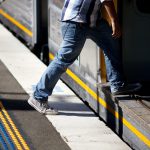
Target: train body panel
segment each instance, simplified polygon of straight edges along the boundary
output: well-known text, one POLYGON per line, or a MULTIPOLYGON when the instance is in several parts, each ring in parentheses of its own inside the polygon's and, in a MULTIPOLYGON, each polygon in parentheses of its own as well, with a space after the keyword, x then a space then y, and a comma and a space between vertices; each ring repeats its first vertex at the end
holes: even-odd
POLYGON ((19 37, 24 40, 27 44, 33 48, 37 45, 40 46, 43 44, 47 44, 47 14, 47 0, 42 1, 38 0, 16 0, 8 1, 10 0, 5 0, 0 6, 0 21, 11 30, 19 37))
POLYGON ((35 28, 35 22, 33 21, 34 15, 34 5, 35 5, 33 0, 29 0, 21 1, 16 0, 8 1, 6 0, 5 3, 4 1, 0 7, 1 11, 2 12, 7 14, 8 17, 7 18, 3 16, 1 12, 1 14, 0 16, 1 22, 6 25, 18 35, 16 36, 20 36, 29 43, 31 43, 33 45, 36 41, 36 39, 34 40, 33 28, 35 28), (30 31, 29 33, 25 32, 17 26, 16 27, 17 22, 21 24, 27 29, 30 31), (12 19, 12 18, 17 21, 15 25, 13 22, 9 20, 12 19))

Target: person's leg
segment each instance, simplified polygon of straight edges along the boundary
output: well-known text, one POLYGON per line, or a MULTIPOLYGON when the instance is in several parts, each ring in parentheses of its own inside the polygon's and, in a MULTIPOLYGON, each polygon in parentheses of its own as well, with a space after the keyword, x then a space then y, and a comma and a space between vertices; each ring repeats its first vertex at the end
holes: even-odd
POLYGON ((124 81, 122 67, 121 53, 120 51, 118 39, 114 39, 111 34, 112 34, 112 31, 107 22, 102 19, 99 23, 97 27, 96 28, 90 29, 89 35, 91 39, 97 43, 97 45, 103 49, 105 59, 107 74, 108 81, 110 82, 112 88, 114 85, 114 87, 122 85, 122 84, 124 81))
POLYGON ((51 95, 54 87, 62 74, 63 73, 66 71, 67 67, 73 63, 79 55, 84 45, 86 39, 85 32, 86 32, 85 29, 81 28, 81 27, 78 23, 68 22, 63 22, 62 25, 62 32, 63 40, 59 50, 56 56, 52 62, 51 62, 42 76, 36 87, 34 94, 35 99, 40 100, 47 100, 49 95, 51 95))
POLYGON ((103 49, 105 60, 106 65, 107 75, 108 80, 110 83, 111 92, 115 94, 119 94, 134 91, 140 88, 140 85, 137 85, 137 84, 125 86, 125 81, 124 77, 123 72, 122 58, 119 43, 119 39, 114 39, 112 36, 112 32, 111 28, 105 20, 101 19, 97 27, 93 29, 90 29, 89 35, 91 39, 97 43, 99 47, 100 47, 103 49))

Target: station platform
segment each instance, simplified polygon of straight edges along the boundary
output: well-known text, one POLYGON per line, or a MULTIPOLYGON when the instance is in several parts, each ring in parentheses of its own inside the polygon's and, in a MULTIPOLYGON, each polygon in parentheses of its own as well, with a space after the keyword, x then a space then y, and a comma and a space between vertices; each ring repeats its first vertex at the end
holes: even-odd
POLYGON ((48 116, 42 115, 36 111, 28 105, 27 100, 32 93, 37 83, 46 67, 36 56, 32 54, 28 48, 26 47, 17 39, 5 28, 0 24, 0 92, 0 149, 3 150, 30 150, 28 149, 35 150, 82 150, 100 150, 98 149, 107 150, 130 150, 131 148, 114 133, 111 129, 107 127, 105 123, 98 118, 75 94, 61 81, 59 81, 54 90, 53 95, 49 99, 49 104, 53 107, 59 110, 59 115, 54 116, 46 115, 48 116))

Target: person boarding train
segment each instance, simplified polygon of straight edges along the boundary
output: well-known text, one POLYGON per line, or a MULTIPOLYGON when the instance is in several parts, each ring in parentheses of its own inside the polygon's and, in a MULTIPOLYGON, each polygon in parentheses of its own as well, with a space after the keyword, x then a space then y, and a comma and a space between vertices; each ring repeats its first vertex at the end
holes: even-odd
POLYGON ((60 78, 63 73, 67 70, 68 66, 72 64, 77 58, 79 56, 87 38, 89 38, 95 42, 98 46, 102 48, 104 53, 106 65, 107 75, 108 80, 110 84, 111 93, 114 95, 127 93, 134 92, 140 89, 141 85, 136 83, 134 84, 126 84, 123 76, 122 65, 118 40, 121 35, 121 30, 118 21, 117 16, 114 5, 113 0, 65 0, 63 10, 62 8, 61 23, 61 28, 63 40, 60 46, 60 49, 54 59, 49 65, 45 71, 37 85, 33 95, 29 98, 28 103, 33 107, 39 112, 43 114, 58 114, 58 111, 52 108, 48 104, 48 96, 50 96, 57 82, 60 78), (111 22, 111 28, 105 20, 101 18, 101 11, 102 5, 106 10, 110 18, 111 22))

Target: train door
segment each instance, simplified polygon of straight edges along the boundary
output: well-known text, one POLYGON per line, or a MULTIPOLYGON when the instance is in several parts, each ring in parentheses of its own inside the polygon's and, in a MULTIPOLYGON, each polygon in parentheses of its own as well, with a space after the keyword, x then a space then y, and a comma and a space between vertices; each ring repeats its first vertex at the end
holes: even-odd
POLYGON ((150 81, 150 1, 148 0, 123 0, 122 2, 123 14, 122 12, 123 24, 123 34, 122 38, 123 56, 123 62, 125 74, 128 80, 133 81, 150 81))

